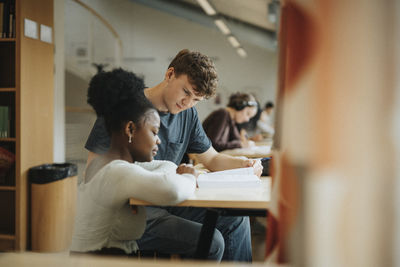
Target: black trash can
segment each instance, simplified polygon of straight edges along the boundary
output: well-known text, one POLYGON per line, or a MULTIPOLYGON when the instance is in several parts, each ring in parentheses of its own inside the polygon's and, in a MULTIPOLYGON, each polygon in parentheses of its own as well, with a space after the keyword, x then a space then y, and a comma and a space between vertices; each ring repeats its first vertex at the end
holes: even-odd
POLYGON ((46 164, 34 167, 29 170, 29 180, 31 184, 31 241, 33 251, 44 252, 58 252, 68 250, 72 239, 72 234, 76 207, 77 185, 77 164, 63 163, 61 164, 46 164))

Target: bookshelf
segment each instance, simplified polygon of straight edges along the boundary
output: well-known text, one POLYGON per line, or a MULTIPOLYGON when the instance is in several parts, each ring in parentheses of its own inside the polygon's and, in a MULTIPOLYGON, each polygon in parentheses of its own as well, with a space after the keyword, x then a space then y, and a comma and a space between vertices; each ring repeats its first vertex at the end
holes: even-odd
POLYGON ((53 0, 6 0, 14 6, 15 33, 11 34, 12 38, 0 38, 0 106, 8 106, 8 131, 6 136, 0 136, 0 149, 6 150, 15 155, 15 161, 5 174, 0 175, 0 251, 19 251, 29 249, 29 192, 27 172, 33 166, 53 162, 53 82, 54 62, 53 55, 54 49, 53 44, 24 36, 24 19, 26 18, 37 23, 38 33, 41 24, 53 28, 53 0))

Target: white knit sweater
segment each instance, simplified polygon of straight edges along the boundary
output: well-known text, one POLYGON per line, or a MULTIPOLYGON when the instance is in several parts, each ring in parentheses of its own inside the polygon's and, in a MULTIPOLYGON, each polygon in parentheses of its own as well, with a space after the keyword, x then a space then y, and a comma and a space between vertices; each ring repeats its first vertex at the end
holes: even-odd
POLYGON ((156 160, 146 163, 130 163, 120 160, 114 160, 98 170, 89 182, 79 184, 78 191, 77 211, 72 242, 70 250, 82 252, 99 250, 104 247, 115 247, 123 249, 127 254, 138 250, 136 240, 142 236, 146 223, 146 216, 144 207, 139 207, 138 212, 133 214, 128 204, 128 198, 132 197, 150 202, 156 205, 171 205, 181 202, 192 195, 196 186, 195 177, 190 174, 176 175, 176 166, 173 162, 156 160))

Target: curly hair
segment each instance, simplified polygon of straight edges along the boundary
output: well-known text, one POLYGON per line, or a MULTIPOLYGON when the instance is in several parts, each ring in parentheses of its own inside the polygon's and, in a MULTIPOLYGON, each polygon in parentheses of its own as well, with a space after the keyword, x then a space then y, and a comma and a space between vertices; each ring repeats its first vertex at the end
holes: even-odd
POLYGON ((188 49, 184 49, 179 52, 172 61, 168 67, 168 68, 173 67, 175 72, 176 78, 183 74, 187 75, 190 83, 194 86, 194 90, 201 96, 203 96, 207 99, 215 95, 216 90, 218 82, 217 72, 214 64, 209 57, 198 52, 189 51, 188 49))
POLYGON ((99 117, 104 117, 106 127, 109 133, 115 131, 119 131, 125 122, 132 121, 139 126, 142 119, 148 111, 155 108, 145 96, 143 91, 144 89, 144 84, 143 80, 131 72, 119 68, 108 72, 100 72, 93 77, 90 82, 87 95, 87 103, 92 106, 99 117))

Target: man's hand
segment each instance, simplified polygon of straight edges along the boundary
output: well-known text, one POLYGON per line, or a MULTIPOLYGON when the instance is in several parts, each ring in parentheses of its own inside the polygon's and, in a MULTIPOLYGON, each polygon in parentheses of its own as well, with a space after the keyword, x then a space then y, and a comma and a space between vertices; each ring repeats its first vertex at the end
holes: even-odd
POLYGON ((253 167, 254 169, 254 174, 260 177, 262 173, 263 167, 260 160, 252 159, 246 159, 248 160, 244 160, 244 167, 253 167))
POLYGON ((187 164, 183 163, 178 166, 176 170, 176 173, 181 174, 188 173, 193 175, 197 178, 199 174, 198 173, 195 169, 192 164, 187 164))

